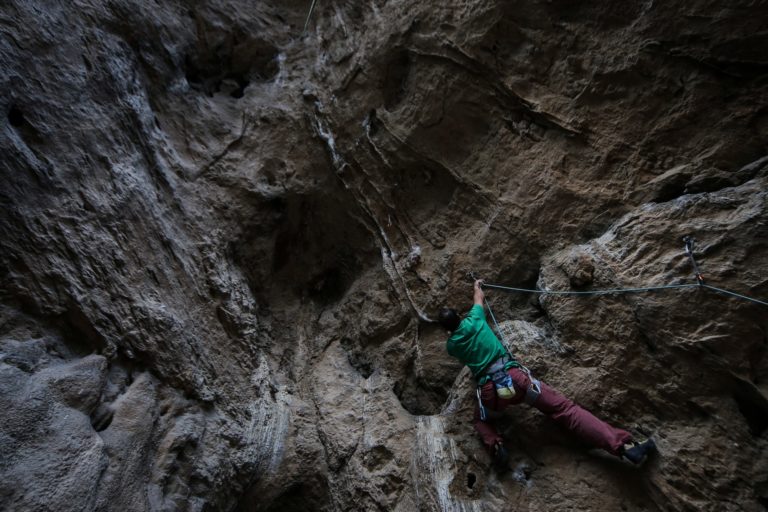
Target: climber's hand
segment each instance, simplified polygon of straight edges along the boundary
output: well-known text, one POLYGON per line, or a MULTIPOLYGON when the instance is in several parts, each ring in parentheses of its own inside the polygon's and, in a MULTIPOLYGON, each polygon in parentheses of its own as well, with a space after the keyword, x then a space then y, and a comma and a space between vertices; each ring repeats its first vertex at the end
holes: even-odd
POLYGON ((494 464, 497 470, 502 472, 508 470, 509 453, 506 449, 501 441, 497 441, 494 446, 494 464))
POLYGON ((481 287, 484 281, 482 280, 476 280, 474 283, 474 290, 473 303, 476 305, 483 305, 484 301, 484 293, 481 287))

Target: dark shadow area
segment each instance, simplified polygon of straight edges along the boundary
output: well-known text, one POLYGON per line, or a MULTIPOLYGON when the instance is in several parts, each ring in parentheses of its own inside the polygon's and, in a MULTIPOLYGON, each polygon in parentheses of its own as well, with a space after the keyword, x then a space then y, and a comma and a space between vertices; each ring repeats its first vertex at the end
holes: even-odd
POLYGON ((373 364, 365 354, 358 351, 351 351, 347 347, 347 355, 350 365, 359 373, 362 378, 366 379, 370 377, 375 369, 373 364))
POLYGON ((736 377, 735 382, 735 389, 733 394, 733 398, 736 402, 739 410, 744 417, 750 429, 751 433, 755 436, 760 436, 768 427, 768 399, 752 384, 736 377))
POLYGON ((408 77, 410 72, 411 60, 407 50, 403 49, 398 49, 391 54, 385 65, 385 72, 382 87, 382 93, 384 100, 384 107, 388 110, 393 110, 402 101, 405 96, 408 77))
POLYGON ((468 471, 467 476, 467 486, 470 490, 471 489, 473 488, 476 482, 477 478, 475 474, 468 471))
POLYGON ((393 391, 400 401, 403 408, 414 415, 432 415, 440 413, 446 403, 456 377, 462 366, 458 360, 448 355, 445 349, 446 333, 442 328, 436 325, 420 323, 418 332, 417 349, 412 352, 407 368, 393 386, 393 391))
POLYGON ((254 37, 249 33, 240 30, 224 33, 203 26, 198 21, 198 45, 185 56, 185 76, 191 88, 210 96, 221 93, 237 99, 243 97, 245 89, 252 83, 262 83, 273 79, 279 71, 276 47, 267 41, 254 37))
POLYGON ((369 471, 374 471, 382 468, 394 459, 394 453, 385 446, 381 445, 382 446, 375 446, 368 451, 364 456, 363 463, 369 471))
POLYGON ((403 161, 401 166, 392 177, 394 183, 393 194, 397 205, 402 205, 402 215, 407 214, 420 231, 429 231, 436 222, 443 210, 449 205, 456 190, 460 185, 454 177, 447 171, 423 161, 403 161))
POLYGON ((314 196, 295 196, 263 206, 274 211, 268 223, 255 224, 244 232, 243 237, 232 245, 233 258, 243 270, 256 295, 262 295, 265 283, 272 283, 278 288, 320 305, 332 304, 341 299, 360 274, 367 268, 378 263, 380 256, 370 232, 349 212, 355 207, 347 202, 345 194, 329 194, 314 196))
POLYGON ((430 388, 421 380, 409 375, 405 381, 396 383, 393 390, 400 401, 402 406, 410 413, 417 416, 424 415, 434 415, 439 413, 449 393, 439 389, 430 388))
POLYGON ((11 126, 18 128, 22 126, 25 122, 24 116, 21 110, 16 106, 12 106, 8 113, 8 120, 11 126))
POLYGON ((112 421, 114 413, 110 407, 102 403, 96 409, 91 415, 91 424, 96 432, 101 432, 108 428, 112 421))
MULTIPOLYGON (((319 302, 326 303, 331 303, 340 299, 347 288, 347 278, 341 268, 333 267, 322 271, 310 280, 308 284, 308 292, 310 297, 319 302)), ((345 260, 350 255, 341 255, 345 260)))
POLYGON ((71 303, 63 314, 53 318, 51 324, 60 330, 65 340, 68 347, 75 353, 79 355, 86 355, 92 353, 100 353, 107 345, 106 341, 103 336, 96 328, 91 320, 78 305, 71 303))
POLYGON ((332 510, 332 505, 327 481, 319 475, 315 475, 306 480, 294 483, 274 499, 265 503, 264 497, 253 490, 248 492, 235 508, 234 512, 314 512, 332 510))
POLYGON ((44 142, 43 136, 40 132, 29 120, 22 109, 17 105, 13 105, 8 112, 7 119, 10 126, 14 128, 24 141, 27 144, 38 145, 44 142))
POLYGON ((407 372, 404 380, 396 382, 393 388, 393 391, 399 400, 404 409, 414 415, 434 415, 440 413, 450 391, 450 386, 446 387, 440 386, 436 383, 428 382, 416 376, 412 366, 407 372))
MULTIPOLYGON (((496 320, 500 321, 515 318, 532 321, 546 314, 539 301, 540 295, 533 293, 510 293, 496 289, 486 289, 486 298, 490 300, 496 314, 502 315, 496 320)), ((539 279, 540 255, 525 250, 521 264, 502 269, 498 277, 491 279, 493 283, 509 286, 535 290, 539 279)))
POLYGON ((302 483, 294 486, 290 488, 282 495, 266 510, 270 512, 313 512, 321 509, 323 501, 327 503, 327 489, 318 489, 314 486, 302 483))

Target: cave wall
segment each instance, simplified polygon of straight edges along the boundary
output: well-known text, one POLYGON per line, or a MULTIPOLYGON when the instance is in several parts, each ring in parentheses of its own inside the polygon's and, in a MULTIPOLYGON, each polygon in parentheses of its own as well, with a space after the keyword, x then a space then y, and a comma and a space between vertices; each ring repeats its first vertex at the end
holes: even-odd
POLYGON ((310 2, 178 1, 8 1, 0 12, 1 91, 0 284, 0 506, 10 510, 725 510, 763 510, 768 504, 766 433, 768 426, 768 315, 764 306, 698 289, 593 298, 488 294, 508 344, 535 373, 611 423, 657 439, 660 454, 640 471, 582 447, 536 412, 516 407, 501 423, 512 454, 512 471, 499 475, 471 430, 472 380, 444 351, 445 334, 431 321, 442 304, 467 309, 471 299, 470 270, 494 283, 554 289, 650 286, 694 282, 680 239, 692 234, 707 282, 766 300, 768 296, 768 142, 768 7, 761 2, 597 3, 484 1, 444 4, 392 0, 318 2, 303 33, 310 2))

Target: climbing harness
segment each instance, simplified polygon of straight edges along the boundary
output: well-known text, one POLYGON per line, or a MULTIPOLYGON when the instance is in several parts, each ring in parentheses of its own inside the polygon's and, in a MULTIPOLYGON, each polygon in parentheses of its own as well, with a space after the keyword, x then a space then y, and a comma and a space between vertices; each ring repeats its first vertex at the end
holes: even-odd
POLYGON ((512 358, 507 354, 498 359, 485 370, 484 374, 489 376, 494 385, 497 397, 501 399, 512 399, 515 395, 514 385, 512 379, 507 372, 505 368, 507 364, 512 361, 512 358))
MULTIPOLYGON (((515 395, 514 384, 512 379, 506 371, 505 366, 513 360, 508 353, 493 362, 483 373, 483 376, 488 376, 493 384, 496 394, 499 399, 512 399, 515 395)), ((477 384, 476 391, 481 420, 485 421, 487 417, 486 411, 482 401, 482 389, 483 385, 477 384)))
MULTIPOLYGON (((511 356, 505 355, 493 363, 485 373, 491 377, 498 399, 512 399, 516 394, 512 378, 504 368, 507 362, 511 360, 511 356)), ((528 376, 530 383, 522 401, 529 405, 533 405, 541 394, 541 384, 539 380, 534 378, 530 370, 522 364, 517 367, 528 376)), ((477 385, 476 392, 481 420, 485 421, 487 417, 487 413, 482 402, 481 390, 483 386, 477 385)))

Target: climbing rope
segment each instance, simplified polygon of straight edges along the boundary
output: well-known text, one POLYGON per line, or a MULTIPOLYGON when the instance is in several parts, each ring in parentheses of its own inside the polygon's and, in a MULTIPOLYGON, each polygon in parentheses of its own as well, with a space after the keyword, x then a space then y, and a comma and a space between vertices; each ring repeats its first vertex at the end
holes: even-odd
POLYGON ((507 340, 505 335, 495 317, 489 302, 486 297, 484 300, 487 308, 494 323, 497 334, 505 348, 506 348, 507 352, 512 353, 512 347, 509 341, 507 340))
POLYGON ((529 293, 559 295, 601 295, 619 293, 635 293, 673 289, 692 288, 705 288, 759 304, 768 306, 768 302, 755 298, 744 295, 728 290, 701 283, 697 283, 659 286, 653 287, 625 288, 621 288, 581 291, 574 291, 548 290, 517 288, 487 283, 483 283, 483 287, 498 289, 511 292, 529 293))
MULTIPOLYGON (((689 288, 704 288, 758 304, 768 306, 768 302, 731 291, 706 284, 698 265, 695 260, 693 253, 694 244, 695 240, 690 236, 685 236, 683 240, 686 254, 689 258, 694 271, 697 283, 663 285, 659 286, 648 287, 614 288, 610 289, 579 291, 565 290, 545 290, 520 288, 484 283, 482 287, 493 288, 510 292, 545 294, 556 295, 571 295, 580 296, 601 295, 619 293, 634 293, 689 288)), ((486 299, 486 304, 498 329, 498 325, 486 299)), ((470 272, 471 277, 475 280, 474 273, 470 272)))
POLYGON ((719 288, 706 284, 702 284, 701 286, 708 289, 725 294, 763 305, 768 306, 768 302, 751 297, 746 296, 741 294, 724 289, 719 288))
POLYGON ((505 343, 505 345, 507 345, 506 340, 494 315, 491 307, 489 302, 486 297, 485 299, 484 297, 484 301, 494 323, 496 327, 496 329, 499 335, 505 343))
MULTIPOLYGON (((484 301, 496 328, 497 333, 505 346, 507 350, 511 352, 511 348, 506 338, 497 321, 490 304, 486 297, 484 297, 484 301)), ((473 282, 476 278, 473 272, 471 270, 469 274, 473 282)), ((483 284, 482 286, 488 286, 483 284)))
POLYGON ((598 290, 578 291, 572 291, 546 290, 518 288, 487 283, 483 283, 483 287, 494 288, 509 291, 527 293, 549 294, 556 295, 596 295, 616 293, 632 293, 671 289, 689 288, 694 287, 707 286, 709 285, 690 284, 668 285, 652 287, 626 288, 619 288, 598 290))
POLYGON ((316 4, 316 0, 312 0, 305 22, 302 33, 302 37, 306 33, 310 20, 316 4))

